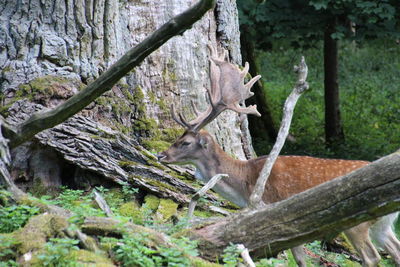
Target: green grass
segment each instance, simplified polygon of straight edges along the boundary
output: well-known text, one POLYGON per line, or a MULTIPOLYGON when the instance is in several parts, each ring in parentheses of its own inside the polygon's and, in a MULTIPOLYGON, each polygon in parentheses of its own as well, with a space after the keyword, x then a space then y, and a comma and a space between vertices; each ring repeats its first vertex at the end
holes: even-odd
MULTIPOLYGON (((266 92, 272 106, 273 116, 276 122, 280 121, 283 103, 293 87, 296 78, 292 71, 293 65, 297 64, 301 55, 305 56, 309 69, 308 79, 311 90, 301 97, 296 107, 290 132, 297 139, 296 143, 286 144, 283 150, 283 154, 295 154, 356 159, 374 160, 399 148, 400 138, 400 46, 391 40, 365 42, 356 46, 351 43, 345 43, 340 46, 339 61, 339 79, 342 120, 346 139, 345 144, 334 151, 327 150, 324 144, 324 119, 323 56, 321 47, 304 50, 296 50, 283 46, 276 45, 274 50, 269 52, 260 52, 259 57, 260 68, 266 87, 266 92)), ((268 154, 271 145, 262 140, 255 140, 255 148, 259 154, 268 154)))

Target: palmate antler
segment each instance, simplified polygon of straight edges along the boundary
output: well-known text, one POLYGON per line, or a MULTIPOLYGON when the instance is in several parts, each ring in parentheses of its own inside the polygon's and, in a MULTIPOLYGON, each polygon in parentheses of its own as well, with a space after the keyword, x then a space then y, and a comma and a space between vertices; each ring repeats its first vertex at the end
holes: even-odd
POLYGON ((247 84, 244 84, 244 79, 249 70, 249 65, 246 61, 244 70, 240 70, 239 67, 225 60, 226 56, 226 49, 220 57, 215 48, 209 45, 208 46, 211 52, 210 65, 210 73, 211 87, 207 91, 211 105, 206 110, 200 114, 192 101, 192 105, 197 117, 189 123, 182 114, 176 115, 175 109, 173 103, 171 106, 171 113, 174 120, 185 128, 190 131, 197 132, 217 117, 222 111, 229 109, 241 114, 253 114, 259 116, 261 116, 254 105, 247 107, 241 107, 240 103, 253 95, 250 89, 256 81, 260 79, 260 74, 250 80, 247 84))

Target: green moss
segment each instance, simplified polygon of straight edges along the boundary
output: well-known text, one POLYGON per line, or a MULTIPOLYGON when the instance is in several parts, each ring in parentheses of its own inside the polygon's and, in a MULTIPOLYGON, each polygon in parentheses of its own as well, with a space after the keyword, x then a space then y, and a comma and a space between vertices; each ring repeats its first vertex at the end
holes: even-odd
POLYGON ((156 96, 152 91, 148 91, 148 97, 150 102, 154 104, 158 101, 157 100, 156 96))
POLYGON ((224 266, 219 264, 210 262, 205 260, 198 257, 194 258, 194 257, 190 259, 191 262, 193 267, 219 267, 224 266))
POLYGON ((48 214, 44 214, 32 217, 26 225, 21 229, 15 232, 14 233, 14 237, 20 244, 18 247, 18 251, 21 255, 30 251, 38 250, 42 249, 47 241, 47 239, 54 236, 58 236, 63 234, 63 230, 67 228, 68 224, 65 218, 60 216, 48 214))
POLYGON ((144 204, 146 207, 147 208, 153 212, 155 212, 158 208, 160 203, 160 199, 156 196, 149 194, 145 196, 144 200, 144 204))
POLYGON ((167 149, 171 146, 171 143, 170 143, 160 140, 145 139, 141 141, 143 142, 142 143, 145 148, 153 152, 161 152, 167 149))
POLYGON ((210 212, 211 211, 198 210, 198 209, 194 211, 194 215, 197 217, 206 218, 212 217, 218 215, 218 214, 210 212))
POLYGON ((125 203, 120 206, 119 210, 118 210, 120 215, 131 218, 134 224, 143 224, 143 217, 144 217, 141 211, 140 207, 136 202, 132 201, 125 203))
POLYGON ((132 179, 136 180, 136 179, 144 182, 154 186, 161 190, 164 188, 174 192, 177 192, 177 188, 171 185, 164 183, 164 182, 153 179, 151 179, 135 175, 132 175, 128 178, 132 179))
POLYGON ((157 216, 163 221, 168 221, 173 216, 177 214, 177 212, 178 204, 173 201, 170 199, 161 199, 157 211, 157 216))
POLYGON ((24 95, 30 95, 35 96, 39 94, 48 96, 53 95, 55 91, 55 87, 53 86, 60 86, 58 85, 63 84, 69 83, 68 79, 64 77, 49 75, 41 77, 39 77, 34 79, 27 84, 23 84, 19 85, 19 87, 21 91, 24 95))
POLYGON ((118 162, 118 165, 122 168, 131 167, 129 166, 134 166, 138 165, 138 163, 133 161, 122 161, 122 160, 118 162))
POLYGON ((169 112, 169 108, 165 101, 162 99, 158 100, 156 101, 158 102, 156 102, 158 106, 159 106, 161 110, 165 112, 169 112))
POLYGON ((71 251, 71 252, 67 257, 76 262, 80 266, 85 266, 108 267, 115 266, 110 259, 108 259, 105 255, 85 250, 80 249, 80 250, 71 251))

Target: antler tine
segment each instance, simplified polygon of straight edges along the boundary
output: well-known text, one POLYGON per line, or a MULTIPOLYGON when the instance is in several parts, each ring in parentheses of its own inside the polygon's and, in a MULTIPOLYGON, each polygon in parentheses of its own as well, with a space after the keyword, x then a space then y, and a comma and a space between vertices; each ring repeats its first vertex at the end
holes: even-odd
POLYGON ((187 122, 184 117, 180 114, 177 116, 175 110, 174 104, 171 104, 170 110, 172 118, 179 124, 183 127, 188 129, 188 130, 192 128, 190 124, 188 123, 187 122), (179 116, 179 118, 177 117, 179 116))
POLYGON ((241 76, 241 78, 243 78, 247 75, 249 68, 249 63, 247 62, 245 62, 245 65, 243 69, 240 74, 241 76))
POLYGON ((193 110, 196 116, 199 116, 200 113, 197 108, 196 105, 192 99, 191 102, 190 101, 193 110))
POLYGON ((249 68, 249 64, 246 62, 243 70, 241 70, 235 65, 226 60, 227 54, 226 50, 220 55, 215 47, 208 45, 210 52, 210 74, 211 86, 207 89, 207 93, 210 100, 210 107, 209 105, 205 112, 199 113, 192 100, 191 104, 196 115, 195 119, 188 122, 182 114, 179 114, 179 119, 175 112, 174 107, 171 105, 171 112, 175 121, 189 130, 197 132, 217 117, 222 112, 227 109, 230 109, 238 113, 260 115, 255 105, 247 107, 239 104, 254 94, 249 90, 258 79, 262 76, 259 75, 251 79, 248 83, 244 84, 244 79, 248 72, 249 68))
POLYGON ((256 75, 258 76, 253 77, 249 82, 244 85, 245 88, 249 90, 250 96, 254 95, 254 93, 250 92, 250 90, 254 83, 258 81, 261 77, 261 75, 256 75))

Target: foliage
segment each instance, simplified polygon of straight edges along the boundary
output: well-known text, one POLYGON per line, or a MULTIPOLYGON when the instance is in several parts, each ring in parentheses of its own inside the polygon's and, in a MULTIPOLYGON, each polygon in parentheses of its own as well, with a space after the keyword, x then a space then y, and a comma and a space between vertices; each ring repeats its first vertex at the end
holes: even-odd
POLYGON ((26 205, 12 205, 10 206, 0 207, 0 233, 9 233, 22 227, 26 224, 30 217, 34 215, 39 213, 39 208, 26 205))
MULTIPOLYGON (((328 150, 323 144, 324 139, 323 66, 322 54, 318 48, 306 49, 293 49, 286 43, 281 42, 272 52, 261 52, 259 64, 266 86, 266 93, 272 106, 273 116, 277 122, 281 117, 283 103, 292 88, 295 78, 292 71, 292 66, 297 63, 299 55, 304 54, 309 68, 310 91, 304 94, 297 104, 294 115, 290 132, 296 139, 295 143, 287 143, 281 153, 286 154, 293 154, 373 160, 397 150, 400 139, 398 133, 400 129, 400 97, 398 93, 400 81, 400 46, 390 40, 378 40, 361 44, 345 43, 339 54, 340 58, 341 100, 341 106, 344 130, 346 135, 346 143, 336 151, 328 150)), ((268 154, 271 145, 260 140, 255 140, 256 151, 260 154, 268 154)))
POLYGON ((58 266, 78 266, 77 263, 67 257, 71 251, 80 249, 77 246, 80 241, 76 240, 67 238, 51 238, 50 241, 45 244, 44 252, 37 256, 43 266, 55 267, 58 266))
POLYGON ((122 266, 172 266, 170 267, 179 266, 190 266, 190 260, 186 256, 198 256, 197 247, 197 243, 186 238, 172 239, 172 243, 176 243, 177 247, 153 247, 149 245, 151 243, 145 234, 133 234, 131 235, 124 235, 122 239, 110 238, 105 237, 101 240, 103 244, 112 244, 111 246, 117 260, 122 263, 122 266))
POLYGON ((321 40, 324 32, 329 24, 336 24, 334 33, 331 36, 336 39, 342 39, 346 38, 359 39, 381 38, 390 36, 396 38, 399 36, 399 6, 396 0, 384 0, 380 1, 366 0, 295 0, 275 0, 265 1, 261 4, 254 0, 239 0, 238 3, 240 19, 241 24, 248 27, 252 36, 261 49, 265 49, 267 43, 273 40, 285 38, 298 46, 309 46, 314 41, 321 40), (350 21, 356 25, 356 29, 355 33, 351 30, 350 21), (261 29, 262 34, 258 33, 261 29))
POLYGON ((238 265, 238 263, 241 262, 240 254, 241 252, 238 248, 236 244, 232 244, 232 243, 224 249, 222 256, 223 262, 224 262, 224 266, 231 267, 239 266, 238 265))
POLYGON ((16 256, 16 251, 14 248, 17 244, 18 242, 10 236, 6 235, 1 235, 0 233, 0 267, 10 267, 17 266, 15 259, 17 255, 16 256))

